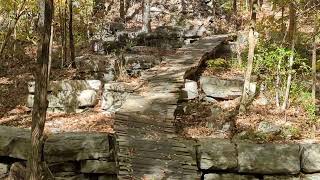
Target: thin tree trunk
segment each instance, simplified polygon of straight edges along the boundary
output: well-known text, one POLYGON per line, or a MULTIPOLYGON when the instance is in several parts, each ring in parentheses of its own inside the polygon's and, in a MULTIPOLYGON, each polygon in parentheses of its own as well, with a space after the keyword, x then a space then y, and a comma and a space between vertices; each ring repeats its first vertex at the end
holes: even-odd
POLYGON ((32 114, 31 142, 31 148, 30 171, 30 180, 40 180, 43 178, 42 169, 43 158, 42 156, 43 138, 44 140, 43 134, 45 123, 47 106, 48 104, 47 98, 48 72, 49 50, 51 33, 51 26, 53 15, 53 0, 40 0, 40 10, 39 29, 41 40, 40 38, 38 49, 37 66, 35 76, 35 89, 34 102, 32 114))
POLYGON ((237 0, 233 0, 233 14, 236 15, 237 13, 237 0))
POLYGON ((316 69, 317 53, 317 36, 316 38, 318 31, 319 27, 318 26, 317 17, 317 13, 315 16, 314 29, 313 42, 312 59, 312 98, 314 106, 316 106, 316 87, 317 79, 316 75, 317 71, 316 69))
POLYGON ((249 97, 250 91, 250 83, 252 72, 253 67, 254 53, 256 41, 254 36, 256 20, 256 8, 257 0, 254 0, 252 6, 251 22, 251 26, 249 32, 249 40, 248 38, 249 44, 248 61, 244 79, 244 86, 242 94, 241 101, 240 105, 239 112, 242 113, 246 112, 246 108, 249 97))
POLYGON ((120 0, 120 18, 123 23, 125 23, 125 1, 124 0, 120 0))
POLYGON ((64 41, 65 43, 64 36, 64 16, 62 10, 63 4, 62 0, 59 0, 59 14, 60 26, 60 30, 61 46, 61 54, 60 59, 61 57, 61 63, 60 68, 62 69, 64 65, 65 60, 64 59, 64 52, 65 54, 64 47, 64 41))
POLYGON ((73 0, 69 0, 69 42, 70 52, 70 56, 71 66, 74 68, 76 68, 75 57, 75 47, 74 43, 73 26, 73 0))
MULTIPOLYGON (((67 2, 68 4, 67 0, 65 0, 64 6, 64 10, 63 25, 63 53, 64 51, 63 57, 63 61, 61 61, 65 63, 67 62, 67 2)), ((62 68, 64 65, 62 62, 62 68)))
POLYGON ((284 20, 285 7, 286 6, 282 5, 281 10, 281 31, 283 34, 284 35, 285 35, 285 31, 286 29, 285 25, 284 20))
POLYGON ((142 32, 149 33, 151 31, 150 16, 150 0, 144 0, 143 3, 143 23, 142 32))
POLYGON ((53 39, 54 31, 53 22, 51 25, 51 34, 50 39, 49 50, 49 54, 48 69, 48 83, 50 80, 50 75, 52 60, 53 43, 53 39))
POLYGON ((275 83, 276 93, 275 97, 276 103, 276 105, 279 109, 280 105, 280 91, 281 93, 280 88, 280 83, 281 77, 280 73, 281 67, 281 63, 282 63, 280 59, 278 62, 277 69, 276 84, 275 83))
POLYGON ((289 24, 287 38, 287 43, 288 41, 291 45, 294 37, 294 33, 296 24, 296 11, 295 7, 294 2, 290 2, 289 11, 289 24))
POLYGON ((292 42, 291 47, 292 54, 290 55, 289 62, 289 73, 288 75, 286 88, 285 93, 284 100, 282 106, 282 108, 281 108, 283 111, 287 109, 288 108, 289 100, 290 91, 291 87, 292 77, 292 68, 294 61, 294 55, 295 43, 293 38, 292 42))

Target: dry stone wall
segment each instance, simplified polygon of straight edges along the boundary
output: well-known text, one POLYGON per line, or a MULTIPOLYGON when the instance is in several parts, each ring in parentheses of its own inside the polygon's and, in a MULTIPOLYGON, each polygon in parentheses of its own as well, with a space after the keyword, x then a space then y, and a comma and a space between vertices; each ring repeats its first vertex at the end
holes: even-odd
POLYGON ((230 140, 222 139, 198 139, 197 156, 199 169, 203 172, 203 178, 206 180, 226 180, 230 179, 249 180, 257 179, 272 180, 280 179, 287 180, 293 180, 297 179, 308 180, 320 180, 320 144, 257 144, 242 142, 231 142, 230 140))
MULTIPOLYGON (((79 133, 69 133, 53 134, 48 136, 45 141, 43 151, 43 157, 55 179, 63 180, 67 179, 86 180, 96 179, 101 180, 109 180, 116 179, 117 169, 117 165, 115 155, 115 140, 112 135, 104 133, 92 133, 83 132, 79 133)), ((14 180, 23 180, 23 177, 26 170, 26 166, 30 151, 30 130, 26 129, 22 129, 0 126, 0 179, 8 178, 8 177, 14 180)))

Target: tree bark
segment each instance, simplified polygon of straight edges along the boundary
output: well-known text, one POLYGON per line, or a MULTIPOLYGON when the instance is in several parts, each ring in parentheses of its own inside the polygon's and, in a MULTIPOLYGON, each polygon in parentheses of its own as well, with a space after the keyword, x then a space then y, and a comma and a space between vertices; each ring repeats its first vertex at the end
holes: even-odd
POLYGON ((71 66, 74 68, 76 68, 75 57, 75 47, 74 42, 73 25, 73 0, 69 0, 69 40, 70 56, 71 66))
POLYGON ((241 98, 239 113, 243 113, 246 112, 246 108, 249 97, 250 89, 250 83, 252 72, 253 67, 254 53, 256 41, 254 36, 256 20, 256 10, 257 0, 254 0, 252 4, 251 25, 249 32, 249 39, 248 37, 249 44, 248 61, 244 79, 244 86, 241 98))
POLYGON ((291 44, 292 44, 293 38, 294 38, 294 34, 296 23, 296 11, 295 7, 294 2, 290 2, 289 9, 289 24, 287 38, 287 42, 291 44))
POLYGON ((144 0, 143 3, 143 21, 142 32, 149 33, 151 30, 150 13, 150 0, 144 0))
POLYGON ((46 112, 48 103, 47 98, 48 74, 49 48, 50 44, 51 30, 51 26, 53 15, 53 0, 40 0, 40 14, 39 25, 40 39, 38 49, 37 65, 35 75, 35 92, 33 109, 32 114, 31 142, 31 149, 30 170, 30 180, 40 180, 43 178, 42 169, 43 158, 42 156, 43 138, 43 134, 46 116, 46 112))
POLYGON ((317 12, 314 19, 314 29, 313 42, 312 59, 312 98, 314 106, 316 106, 316 87, 317 79, 316 75, 317 71, 316 69, 317 53, 317 36, 316 38, 319 29, 317 19, 317 12))
POLYGON ((64 7, 64 11, 63 15, 64 13, 63 20, 63 35, 62 39, 63 45, 63 58, 61 66, 62 69, 64 67, 64 63, 68 62, 67 61, 67 0, 65 0, 64 7))
POLYGON ((233 12, 235 16, 237 13, 237 0, 233 0, 233 12))
POLYGON ((124 0, 120 0, 120 18, 123 23, 125 23, 125 1, 124 0))

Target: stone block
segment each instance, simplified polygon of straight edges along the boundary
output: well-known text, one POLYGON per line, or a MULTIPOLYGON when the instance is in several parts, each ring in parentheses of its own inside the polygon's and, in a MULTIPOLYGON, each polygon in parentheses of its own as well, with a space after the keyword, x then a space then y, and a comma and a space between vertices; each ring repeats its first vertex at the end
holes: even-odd
POLYGON ((298 174, 300 171, 300 149, 299 145, 289 144, 257 144, 239 143, 237 147, 238 152, 238 156, 239 172, 243 173, 266 174, 298 174))
POLYGON ((235 174, 229 173, 231 174, 205 174, 204 176, 204 180, 260 180, 254 176, 248 175, 243 175, 235 174))
POLYGON ((302 145, 303 150, 302 151, 302 163, 301 161, 302 170, 303 172, 310 173, 320 172, 320 144, 309 144, 307 145, 302 145))
POLYGON ((109 150, 109 145, 108 134, 102 133, 62 133, 58 134, 49 136, 45 143, 44 150, 44 159, 48 162, 57 162, 76 161, 92 159, 97 159, 106 158, 110 157, 111 154, 109 150))
POLYGON ((237 167, 237 159, 236 146, 228 140, 220 139, 201 139, 199 140, 198 153, 198 161, 200 165, 200 169, 208 171, 209 170, 235 170, 237 167))
POLYGON ((19 159, 27 160, 30 152, 31 141, 30 137, 31 133, 30 130, 17 128, 12 127, 0 126, 0 135, 1 133, 0 140, 0 156, 6 156, 19 159))

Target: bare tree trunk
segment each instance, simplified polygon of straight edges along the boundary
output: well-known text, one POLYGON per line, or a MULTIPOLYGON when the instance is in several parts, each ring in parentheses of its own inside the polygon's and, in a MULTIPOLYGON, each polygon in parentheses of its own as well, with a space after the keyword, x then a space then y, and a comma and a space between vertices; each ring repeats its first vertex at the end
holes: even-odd
POLYGON ((53 39, 54 31, 53 22, 51 25, 51 33, 50 40, 49 49, 49 53, 48 68, 48 83, 50 80, 50 75, 52 60, 53 43, 53 39))
POLYGON ((63 25, 63 50, 64 54, 63 54, 62 69, 64 65, 63 62, 66 63, 67 61, 67 0, 65 0, 64 6, 64 10, 63 25))
POLYGON ((251 24, 250 30, 249 33, 249 40, 248 38, 249 44, 248 61, 247 68, 245 73, 244 82, 244 86, 242 94, 241 101, 240 105, 239 112, 242 113, 246 112, 246 108, 249 97, 250 89, 250 82, 252 73, 253 65, 254 53, 256 41, 254 36, 256 20, 256 8, 257 0, 254 0, 252 5, 251 24))
POLYGON ((289 73, 288 75, 286 88, 285 93, 284 100, 282 106, 282 108, 281 108, 283 111, 287 109, 288 108, 289 100, 290 91, 291 87, 292 77, 292 68, 294 61, 294 56, 295 42, 293 38, 292 42, 291 47, 292 54, 290 55, 289 62, 289 73))
POLYGON ((75 47, 74 43, 73 26, 73 0, 69 0, 69 40, 70 56, 71 66, 74 68, 76 68, 75 57, 75 47))
POLYGON ((237 13, 237 0, 233 0, 233 14, 236 15, 237 13))
POLYGON ((40 180, 43 178, 42 169, 43 171, 42 165, 43 161, 42 156, 43 138, 44 125, 45 127, 46 112, 48 103, 47 99, 48 71, 49 51, 51 32, 51 26, 53 15, 53 0, 40 0, 40 9, 39 30, 41 38, 39 42, 37 62, 37 66, 35 76, 35 89, 34 102, 32 114, 31 142, 31 148, 30 171, 30 180, 40 180))
POLYGON ((294 33, 296 24, 296 11, 295 7, 294 2, 290 2, 289 11, 289 24, 287 38, 287 43, 288 41, 291 45, 294 37, 294 33))
POLYGON ((285 27, 284 19, 285 7, 286 6, 282 5, 281 10, 281 31, 283 34, 284 35, 285 35, 286 25, 285 27))
POLYGON ((123 23, 125 23, 125 1, 124 0, 120 0, 120 18, 123 23))
POLYGON ((151 30, 150 13, 150 0, 144 0, 143 3, 143 21, 142 32, 149 33, 151 30))
POLYGON ((281 95, 280 87, 281 73, 280 75, 281 65, 282 63, 280 59, 278 62, 277 69, 276 84, 275 83, 276 96, 275 94, 276 105, 279 109, 280 106, 280 93, 281 95))
POLYGON ((317 71, 316 69, 317 53, 317 37, 316 37, 318 32, 319 26, 318 28, 317 16, 317 12, 315 16, 314 29, 313 42, 312 59, 312 98, 314 106, 316 106, 316 87, 317 79, 316 75, 317 71))

